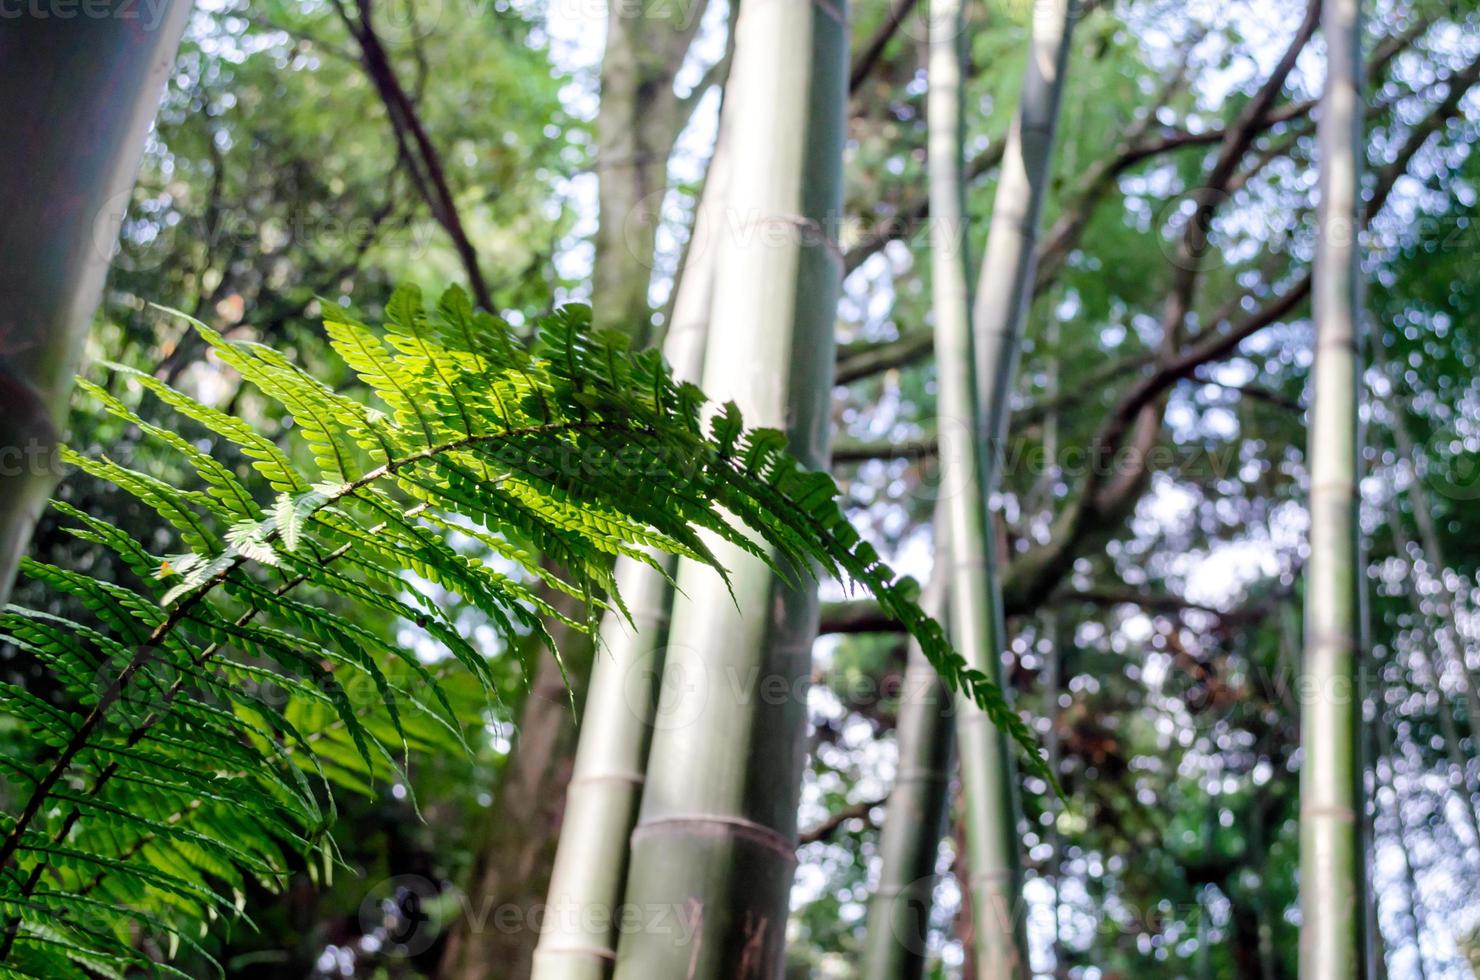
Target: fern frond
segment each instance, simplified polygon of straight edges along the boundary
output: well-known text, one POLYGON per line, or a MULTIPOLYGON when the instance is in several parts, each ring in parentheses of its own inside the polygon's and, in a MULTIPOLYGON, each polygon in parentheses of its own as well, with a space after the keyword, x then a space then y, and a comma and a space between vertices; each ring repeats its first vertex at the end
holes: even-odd
POLYGON ((18 807, 0 818, 0 968, 27 976, 172 974, 136 943, 141 928, 188 947, 218 918, 240 918, 247 883, 281 887, 293 856, 314 856, 334 816, 334 788, 365 792, 402 774, 409 753, 465 748, 460 712, 444 679, 450 669, 472 678, 487 699, 498 696, 492 651, 475 648, 429 590, 441 589, 483 612, 505 644, 533 635, 551 645, 545 621, 562 617, 536 585, 584 599, 590 615, 566 624, 589 631, 601 606, 624 610, 611 571, 615 556, 681 555, 725 575, 704 534, 736 544, 786 574, 827 573, 862 585, 914 635, 945 677, 1037 756, 1030 733, 987 678, 968 667, 840 510, 831 478, 799 469, 780 432, 746 429, 732 405, 709 418, 699 389, 675 382, 656 353, 631 354, 620 336, 592 333, 586 309, 572 306, 543 320, 533 351, 453 289, 428 313, 417 290, 401 289, 389 301, 382 330, 335 306, 325 316, 330 343, 374 399, 366 402, 329 388, 268 346, 230 342, 202 324, 193 325, 217 357, 284 412, 300 452, 148 375, 114 366, 129 396, 84 383, 81 391, 195 476, 187 487, 109 459, 67 454, 69 464, 132 495, 172 530, 171 553, 156 555, 123 530, 61 502, 55 506, 69 533, 116 554, 133 581, 118 584, 32 560, 22 566, 72 611, 9 609, 0 617, 2 638, 54 678, 55 697, 0 685, 0 708, 24 736, 24 751, 0 758, 0 773, 18 807), (415 624, 450 654, 437 671, 363 623, 365 614, 415 624), (126 401, 150 397, 218 440, 214 452, 126 401))

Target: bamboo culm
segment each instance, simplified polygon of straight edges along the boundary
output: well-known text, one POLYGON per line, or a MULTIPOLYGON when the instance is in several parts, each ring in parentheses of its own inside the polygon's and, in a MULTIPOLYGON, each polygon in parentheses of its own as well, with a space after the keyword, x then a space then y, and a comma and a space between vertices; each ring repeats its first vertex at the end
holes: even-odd
MULTIPOLYGON (((672 590, 664 574, 644 563, 624 557, 617 561, 617 584, 632 615, 631 621, 610 611, 603 618, 552 875, 540 939, 534 955, 532 980, 596 980, 611 975, 619 923, 611 911, 620 907, 627 864, 628 840, 637 816, 654 717, 672 590)), ((678 286, 663 351, 678 379, 697 381, 702 374, 715 268, 712 248, 691 255, 678 286)), ((707 245, 723 224, 722 207, 729 181, 728 151, 723 120, 695 222, 694 241, 707 245)), ((660 561, 671 575, 675 563, 665 556, 660 561)))
MULTIPOLYGON (((926 974, 928 931, 941 840, 947 815, 950 768, 954 751, 953 696, 916 644, 910 643, 897 724, 898 763, 879 838, 881 868, 879 885, 871 901, 864 953, 863 980, 918 980, 926 974)), ((937 519, 935 533, 935 565, 921 602, 926 612, 943 620, 949 545, 943 532, 944 522, 937 519)))
MULTIPOLYGON (((935 299, 943 471, 952 554, 952 638, 967 661, 1000 682, 1005 633, 994 536, 990 531, 987 502, 997 481, 996 456, 1006 424, 1020 333, 1032 295, 1036 230, 1043 203, 1076 8, 1074 0, 1051 0, 1034 4, 1030 48, 1019 107, 1008 134, 974 309, 970 318, 963 246, 952 240, 952 224, 937 207, 960 209, 959 175, 951 182, 944 160, 959 173, 960 122, 932 124, 932 243, 935 253, 935 299), (962 434, 955 452, 943 450, 953 432, 962 434)), ((1015 769, 1004 737, 976 708, 962 702, 957 721, 966 821, 976 976, 995 980, 1026 975, 1027 961, 1018 834, 1019 805, 1015 769)), ((932 46, 931 82, 959 89, 959 56, 950 57, 957 43, 945 37, 932 46)), ((931 116, 951 112, 960 99, 932 99, 931 116)), ((944 29, 945 16, 932 16, 932 28, 944 29)))
POLYGON ((1327 47, 1327 74, 1318 129, 1320 197, 1317 251, 1313 273, 1315 352, 1309 431, 1310 556, 1306 576, 1306 611, 1301 716, 1300 821, 1300 871, 1301 893, 1300 977, 1310 980, 1348 980, 1365 975, 1365 922, 1358 731, 1360 708, 1357 667, 1360 646, 1361 576, 1357 516, 1359 467, 1358 400, 1360 367, 1358 325, 1360 172, 1362 108, 1360 0, 1324 0, 1321 16, 1327 47))
POLYGON ((56 456, 80 354, 129 202, 145 141, 191 8, 187 0, 166 0, 147 15, 69 18, 24 15, 7 21, 0 38, 0 64, 6 65, 6 93, 0 104, 0 130, 10 135, 0 152, 0 326, 0 447, 9 463, 0 479, 0 604, 6 603, 19 561, 61 468, 56 456))
MULTIPOLYGON (((681 561, 646 777, 623 899, 625 905, 663 916, 661 926, 621 934, 615 970, 618 980, 676 977, 770 980, 781 972, 796 841, 796 814, 805 749, 806 689, 817 617, 815 585, 780 585, 760 561, 734 548, 715 546, 730 573, 733 595, 710 573, 681 561)), ((826 467, 834 324, 841 268, 834 224, 840 209, 848 50, 845 12, 832 0, 787 0, 740 5, 728 98, 733 98, 731 174, 723 232, 709 247, 715 249, 716 279, 703 386, 716 400, 734 400, 749 421, 787 429, 793 451, 808 465, 826 467)))

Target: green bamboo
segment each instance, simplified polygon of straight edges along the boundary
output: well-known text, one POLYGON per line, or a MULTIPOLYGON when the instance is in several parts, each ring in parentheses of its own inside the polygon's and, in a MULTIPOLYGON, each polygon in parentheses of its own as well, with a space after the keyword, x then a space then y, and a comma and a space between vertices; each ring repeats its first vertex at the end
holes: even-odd
MULTIPOLYGON (((997 481, 997 451, 1006 426, 1020 333, 1032 295, 1036 231, 1042 208, 1076 7, 1074 0, 1049 0, 1034 4, 1029 53, 1019 107, 1008 134, 976 299, 973 332, 968 316, 963 254, 951 255, 952 222, 935 204, 950 207, 945 189, 931 198, 932 232, 936 254, 953 260, 936 262, 936 345, 943 447, 951 428, 963 428, 972 435, 957 452, 942 452, 943 475, 949 490, 948 521, 954 554, 951 599, 953 640, 968 662, 1000 682, 1005 633, 993 535, 989 530, 986 502, 997 481)), ((1005 739, 973 705, 961 703, 958 723, 963 790, 966 800, 968 853, 976 976, 995 980, 1025 975, 1028 967, 1021 889, 1016 775, 1005 739)), ((943 167, 942 156, 959 168, 959 123, 932 125, 932 167, 943 167)), ((932 58, 932 88, 943 81, 932 58)), ((945 17, 932 16, 933 29, 944 29, 945 17)), ((931 112, 949 111, 943 98, 931 112)))
MULTIPOLYGON (((615 959, 620 904, 627 865, 628 840, 638 813, 651 734, 655 722, 656 682, 663 667, 662 646, 668 622, 671 588, 665 575, 672 573, 675 562, 663 556, 664 573, 631 558, 619 558, 615 575, 632 621, 609 611, 603 620, 581 728, 539 941, 534 954, 532 980, 600 980, 610 975, 615 959)), ((689 257, 672 306, 673 318, 663 349, 677 379, 697 381, 702 373, 715 269, 713 251, 706 246, 723 225, 722 207, 729 181, 726 127, 723 119, 691 237, 696 247, 689 257)))
MULTIPOLYGON (((1062 673, 1065 661, 1064 629, 1057 611, 1051 609, 1042 616, 1043 628, 1050 641, 1044 669, 1044 711, 1048 727, 1045 737, 1045 756, 1051 772, 1058 778, 1061 770, 1061 748, 1059 735, 1060 709, 1059 703, 1063 687, 1062 673)), ((1048 873, 1052 886, 1052 923, 1050 948, 1054 977, 1067 976, 1068 972, 1060 920, 1063 900, 1063 843, 1059 828, 1063 807, 1058 795, 1050 793, 1044 804, 1050 820, 1045 837, 1050 851, 1048 873)))
POLYGON ((1395 828, 1394 836, 1402 858, 1406 906, 1411 925, 1419 980, 1427 980, 1427 970, 1422 944, 1424 912, 1415 869, 1408 843, 1410 832, 1404 810, 1404 797, 1399 786, 1396 767, 1398 756, 1395 752, 1387 719, 1380 710, 1382 702, 1379 698, 1379 710, 1370 723, 1378 743, 1378 766, 1374 769, 1380 787, 1382 781, 1380 771, 1381 762, 1386 759, 1387 785, 1392 797, 1392 809, 1395 828))
MULTIPOLYGON (((596 718, 610 717, 611 692, 592 690, 599 658, 590 637, 553 622, 549 627, 564 655, 564 666, 542 649, 529 651, 536 661, 534 682, 518 713, 517 740, 501 771, 496 804, 489 812, 468 885, 468 908, 480 911, 457 917, 443 950, 439 973, 443 980, 480 980, 496 967, 501 980, 531 980, 536 945, 561 948, 568 933, 579 950, 603 930, 596 925, 611 914, 605 899, 581 900, 588 888, 619 889, 624 865, 584 867, 584 848, 593 846, 606 821, 583 807, 575 817, 563 812, 580 735, 569 710, 569 696, 606 707, 594 709, 596 718), (542 900, 547 902, 539 930, 491 928, 482 910, 518 907, 533 915, 542 900), (580 844, 563 862, 568 874, 581 874, 585 882, 569 886, 556 880, 560 841, 567 829, 580 844), (569 902, 553 898, 571 890, 569 902)), ((666 166, 675 143, 698 98, 723 76, 724 61, 714 67, 688 97, 679 98, 673 86, 703 16, 707 0, 690 6, 610 4, 597 120, 598 220, 592 281, 594 326, 627 334, 636 348, 654 343, 648 298, 660 204, 666 188, 666 166)), ((650 595, 652 584, 633 581, 629 570, 622 579, 633 590, 629 600, 651 618, 667 601, 650 595)), ((691 355, 670 344, 667 357, 678 367, 691 355)), ((645 738, 637 745, 621 741, 628 755, 645 753, 645 738)), ((558 606, 563 598, 552 590, 544 597, 558 606)), ((640 787, 630 787, 633 807, 640 787)), ((694 334, 671 344, 692 343, 694 334)), ((708 290, 689 291, 702 299, 708 290)))
POLYGON ((1302 686, 1300 856, 1301 905, 1300 974, 1306 980, 1347 980, 1364 975, 1363 855, 1360 848, 1361 801, 1358 735, 1360 699, 1357 689, 1361 575, 1357 520, 1359 463, 1358 404, 1360 366, 1358 332, 1360 162, 1362 108, 1359 0, 1324 0, 1321 17, 1327 44, 1327 76, 1318 131, 1320 159, 1319 235, 1313 277, 1315 353, 1309 432, 1310 500, 1310 554, 1306 583, 1306 628, 1302 686))
MULTIPOLYGON (((763 564, 740 550, 715 544, 732 577, 733 596, 713 574, 681 561, 658 712, 664 723, 653 737, 623 903, 647 918, 643 928, 621 934, 615 976, 620 980, 707 978, 772 980, 781 969, 796 842, 796 811, 804 756, 810 653, 817 622, 816 588, 776 583, 763 564)), ((730 91, 734 98, 732 173, 724 233, 715 244, 717 271, 703 387, 718 400, 734 399, 750 423, 786 427, 794 452, 810 466, 826 465, 833 352, 832 334, 841 267, 833 229, 840 210, 847 65, 846 16, 831 0, 772 0, 740 5, 730 91)))
MULTIPOLYGON (((1427 620, 1438 620, 1432 634, 1436 645, 1446 660, 1452 663, 1463 693, 1471 736, 1480 744, 1480 690, 1468 665, 1458 619, 1460 596, 1450 588, 1445 577, 1447 563, 1433 515, 1436 511, 1417 471, 1418 461, 1417 450, 1406 422, 1406 408, 1395 398, 1389 402, 1392 432, 1399 457, 1409 459, 1414 467, 1413 480, 1407 489, 1423 556, 1437 585, 1436 608, 1432 617, 1418 609, 1420 616, 1427 620)), ((1416 590, 1418 585, 1416 578, 1410 578, 1410 587, 1416 590)), ((1441 689, 1441 698, 1447 700, 1441 689)))
MULTIPOLYGON (((879 839, 881 862, 880 881, 870 906, 862 976, 866 980, 917 980, 925 975, 929 919, 936 876, 936 866, 947 815, 949 771, 954 748, 954 730, 951 720, 952 699, 949 691, 916 643, 911 641, 897 722, 898 765, 879 839)), ((935 566, 922 598, 922 607, 934 617, 943 618, 949 555, 941 520, 936 523, 935 566)))
MULTIPOLYGON (((1467 773, 1468 760, 1465 755, 1461 737, 1447 694, 1442 686, 1443 668, 1430 654, 1425 642, 1421 640, 1412 645, 1412 657, 1420 668, 1434 678, 1434 689, 1438 696, 1437 716, 1451 773, 1446 782, 1454 792, 1457 803, 1466 816, 1470 834, 1480 855, 1480 818, 1475 803, 1480 794, 1467 773)), ((1418 565, 1412 554, 1412 544, 1403 523, 1396 495, 1389 498, 1389 526, 1393 539, 1394 551, 1407 563, 1408 573, 1405 577, 1406 590, 1416 621, 1421 624, 1426 637, 1438 646, 1437 635, 1441 628, 1425 605, 1421 591, 1418 565)))
POLYGON ((7 600, 18 563, 59 472, 55 454, 82 345, 95 310, 150 127, 191 6, 184 0, 164 0, 156 5, 105 2, 74 17, 51 16, 28 7, 7 18, 0 34, 0 64, 5 65, 5 90, 0 109, 0 273, 0 469, 0 605, 7 600))

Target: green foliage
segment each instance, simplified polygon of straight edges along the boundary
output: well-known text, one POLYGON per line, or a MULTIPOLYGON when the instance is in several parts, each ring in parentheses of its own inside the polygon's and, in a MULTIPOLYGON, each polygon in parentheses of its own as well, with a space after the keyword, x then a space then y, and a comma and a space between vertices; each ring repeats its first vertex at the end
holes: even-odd
POLYGON ((177 551, 158 556, 112 524, 59 501, 69 534, 113 553, 134 575, 131 587, 31 559, 23 573, 72 604, 64 613, 11 606, 2 617, 6 640, 49 672, 58 694, 49 700, 13 684, 0 688, 0 705, 29 749, 3 757, 8 806, 0 852, 4 966, 28 975, 171 973, 165 961, 183 945, 195 948, 212 920, 240 918, 248 887, 282 887, 292 858, 317 853, 320 875, 333 873, 334 787, 364 791, 383 779, 405 784, 410 752, 452 749, 464 738, 446 688, 416 653, 357 622, 354 610, 413 623, 490 696, 497 688, 485 657, 463 637, 436 592, 453 594, 485 613, 505 640, 533 635, 552 647, 544 621, 564 618, 543 597, 536 583, 584 600, 589 631, 606 605, 622 609, 610 569, 618 554, 651 563, 657 550, 721 568, 707 541, 728 540, 777 568, 812 568, 863 585, 920 640, 944 675, 1031 749, 1031 736, 986 677, 966 667, 915 603, 913 583, 897 580, 841 513, 831 477, 799 469, 777 430, 746 430, 733 404, 706 422, 702 392, 674 381, 657 353, 631 354, 620 336, 590 333, 585 308, 569 308, 543 320, 533 351, 518 345, 509 327, 450 290, 430 313, 413 287, 388 302, 383 332, 336 306, 325 317, 330 343, 379 403, 359 401, 328 387, 270 346, 230 342, 202 323, 194 329, 220 360, 284 410, 316 465, 307 473, 286 450, 234 416, 200 403, 147 374, 115 364, 114 371, 182 417, 173 426, 148 422, 122 399, 91 383, 83 388, 106 411, 184 459, 198 480, 185 487, 108 459, 67 452, 68 463, 133 495, 172 528, 177 551), (240 472, 182 433, 189 420, 251 461, 240 472), (451 546, 450 531, 476 542, 492 557, 483 561, 451 546), (346 613, 294 594, 300 587, 337 599, 346 613))

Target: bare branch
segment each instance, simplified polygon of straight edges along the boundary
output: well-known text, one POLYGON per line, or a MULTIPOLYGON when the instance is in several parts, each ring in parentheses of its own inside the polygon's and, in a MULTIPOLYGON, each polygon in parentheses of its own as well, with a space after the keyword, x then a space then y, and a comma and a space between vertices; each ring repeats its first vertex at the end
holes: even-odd
POLYGON ((497 312, 478 263, 477 253, 466 233, 440 157, 373 26, 372 0, 357 0, 357 15, 352 15, 340 0, 335 0, 335 9, 360 47, 362 64, 381 98, 394 132, 400 154, 414 185, 428 205, 433 217, 450 237, 477 303, 489 311, 497 312))
POLYGON ((800 832, 798 836, 798 846, 821 842, 831 839, 844 824, 851 820, 864 820, 872 823, 871 812, 887 803, 886 797, 851 804, 831 814, 819 824, 800 832))
POLYGON ((855 95, 879 62, 885 50, 903 22, 917 5, 918 0, 895 0, 890 9, 884 22, 865 46, 851 68, 849 80, 849 96, 855 95))
MULTIPOLYGON (((894 215, 878 221, 864 238, 847 248, 844 253, 844 276, 853 272, 867 259, 893 241, 909 237, 921 229, 924 221, 929 216, 928 197, 922 190, 899 207, 894 215)), ((997 139, 969 161, 964 170, 964 178, 969 184, 999 166, 1005 149, 1005 139, 997 139)))

